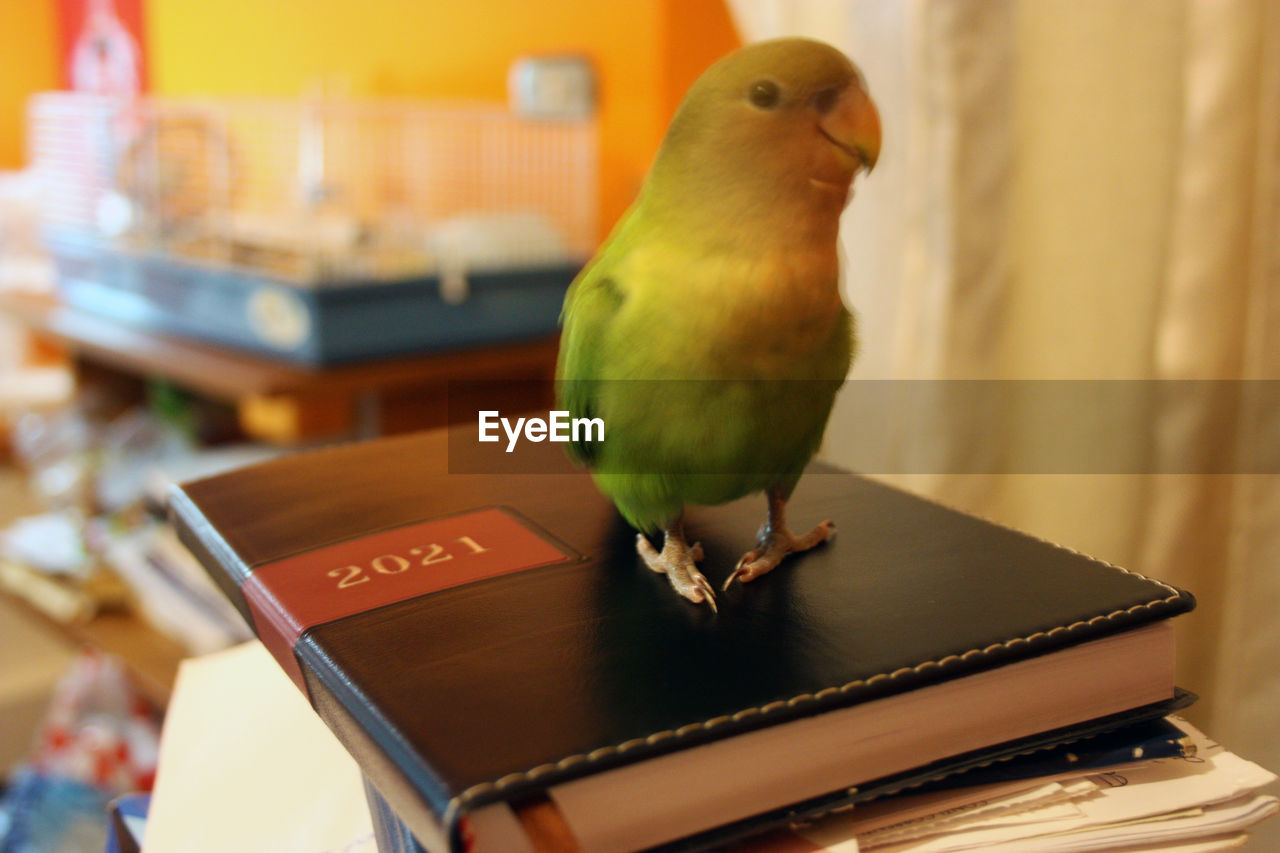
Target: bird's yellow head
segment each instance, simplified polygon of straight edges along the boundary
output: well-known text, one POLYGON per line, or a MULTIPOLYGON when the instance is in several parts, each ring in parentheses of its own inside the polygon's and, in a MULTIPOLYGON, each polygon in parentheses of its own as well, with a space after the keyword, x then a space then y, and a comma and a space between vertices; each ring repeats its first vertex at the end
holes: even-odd
POLYGON ((842 208, 856 173, 873 169, 879 157, 881 141, 880 118, 859 71, 842 52, 822 42, 799 38, 783 38, 748 45, 716 62, 691 86, 669 128, 651 174, 651 183, 691 189, 695 192, 722 192, 749 206, 793 200, 835 199, 842 208))

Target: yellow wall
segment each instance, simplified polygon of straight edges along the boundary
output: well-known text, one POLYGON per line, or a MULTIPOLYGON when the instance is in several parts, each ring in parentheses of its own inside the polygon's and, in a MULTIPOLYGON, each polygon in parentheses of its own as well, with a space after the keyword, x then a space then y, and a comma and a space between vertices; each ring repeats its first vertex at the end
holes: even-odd
POLYGON ((297 95, 322 80, 345 88, 353 95, 394 95, 505 98, 507 69, 514 58, 529 52, 576 51, 589 55, 597 66, 601 90, 601 229, 607 229, 632 199, 651 160, 672 109, 693 75, 738 42, 723 0, 614 0, 608 3, 583 3, 578 0, 469 0, 457 4, 413 0, 317 0, 302 2, 147 0, 147 27, 153 91, 159 94, 297 95))
POLYGON ((25 106, 27 98, 33 92, 55 87, 57 83, 57 40, 54 5, 50 0, 3 0, 0 4, 0 169, 15 169, 24 163, 24 142, 25 106))

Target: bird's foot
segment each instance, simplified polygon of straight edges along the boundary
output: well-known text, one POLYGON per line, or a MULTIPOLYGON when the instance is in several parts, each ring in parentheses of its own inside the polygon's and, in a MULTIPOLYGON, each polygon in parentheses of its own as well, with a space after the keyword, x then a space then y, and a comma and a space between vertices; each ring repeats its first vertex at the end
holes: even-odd
POLYGON ((771 571, 789 554, 806 551, 826 541, 835 534, 835 524, 828 520, 819 524, 806 534, 799 536, 794 535, 788 528, 762 531, 761 541, 757 547, 742 556, 721 590, 727 590, 734 581, 746 583, 771 571))
POLYGON ((696 604, 708 603, 713 612, 718 612, 713 587, 696 567, 696 563, 704 558, 704 554, 700 543, 695 543, 691 546, 668 534, 661 553, 657 551, 643 534, 637 534, 636 551, 651 570, 664 574, 677 593, 696 604))

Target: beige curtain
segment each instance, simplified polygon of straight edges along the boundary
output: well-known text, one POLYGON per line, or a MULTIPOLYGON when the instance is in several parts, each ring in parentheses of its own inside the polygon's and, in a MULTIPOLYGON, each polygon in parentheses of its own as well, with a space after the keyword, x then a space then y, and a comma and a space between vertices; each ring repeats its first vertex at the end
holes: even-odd
MULTIPOLYGON (((825 39, 846 50, 861 67, 881 108, 886 137, 882 162, 845 213, 846 295, 859 314, 862 350, 854 378, 1187 379, 1280 379, 1280 0, 730 0, 745 40, 795 33, 825 39)), ((918 470, 912 454, 943 454, 938 472, 892 478, 1044 536, 1185 586, 1198 595, 1199 609, 1181 622, 1180 681, 1203 696, 1193 716, 1229 747, 1280 771, 1280 477, 1258 465, 1280 442, 1280 412, 1229 384, 1224 397, 1156 392, 1135 404, 1134 429, 1116 437, 1150 460, 1152 471, 1203 471, 1145 476, 1126 471, 1033 476, 997 464, 1019 445, 1035 445, 1035 426, 1015 412, 986 440, 963 439, 927 413, 897 447, 900 470, 918 470), (958 476, 947 471, 994 470, 1001 474, 958 476)), ((864 422, 879 415, 838 404, 825 453, 836 461, 854 461, 864 422)))

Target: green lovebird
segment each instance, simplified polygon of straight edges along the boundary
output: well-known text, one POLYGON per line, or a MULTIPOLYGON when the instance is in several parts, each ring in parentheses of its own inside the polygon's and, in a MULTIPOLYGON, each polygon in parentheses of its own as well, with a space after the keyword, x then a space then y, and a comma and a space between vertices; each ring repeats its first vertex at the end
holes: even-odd
POLYGON ((742 556, 724 586, 752 580, 774 569, 786 555, 822 544, 835 529, 829 520, 800 536, 785 524, 785 503, 820 444, 832 406, 855 353, 854 322, 839 293, 838 225, 856 174, 875 165, 880 146, 880 119, 858 70, 843 53, 819 41, 788 37, 749 45, 717 61, 693 84, 674 116, 636 201, 570 287, 563 308, 556 388, 562 410, 604 422, 603 441, 570 443, 570 456, 589 468, 596 484, 638 533, 636 550, 651 570, 665 574, 678 594, 716 610, 715 592, 696 564, 704 556, 699 543, 689 544, 684 531, 685 504, 717 505, 759 491, 767 492, 768 516, 755 547, 742 556), (660 552, 646 537, 660 530, 665 536, 660 552))

